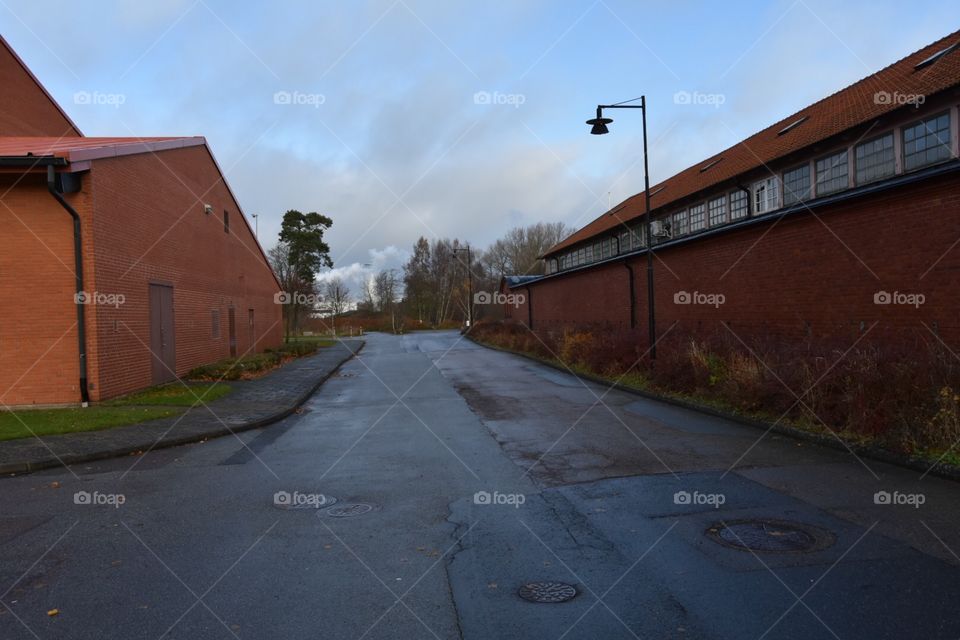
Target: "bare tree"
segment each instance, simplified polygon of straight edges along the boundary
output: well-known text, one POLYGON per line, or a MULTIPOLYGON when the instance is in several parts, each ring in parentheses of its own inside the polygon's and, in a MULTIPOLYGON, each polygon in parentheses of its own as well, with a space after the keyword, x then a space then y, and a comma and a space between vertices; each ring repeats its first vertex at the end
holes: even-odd
POLYGON ((334 335, 336 335, 336 318, 343 313, 351 301, 351 294, 349 289, 342 279, 338 278, 333 278, 326 281, 324 285, 324 296, 329 307, 332 317, 331 321, 334 335))
POLYGON ((304 281, 298 274, 292 260, 289 243, 280 241, 268 251, 268 258, 282 289, 281 297, 276 301, 283 305, 283 316, 285 323, 285 333, 287 338, 298 331, 301 316, 311 309, 302 303, 315 293, 314 283, 304 281))

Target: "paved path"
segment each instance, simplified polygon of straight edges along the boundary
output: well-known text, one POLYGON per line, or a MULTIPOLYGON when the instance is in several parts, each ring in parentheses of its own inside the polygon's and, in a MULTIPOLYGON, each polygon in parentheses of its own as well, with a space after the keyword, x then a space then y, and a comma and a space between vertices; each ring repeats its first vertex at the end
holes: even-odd
POLYGON ((448 331, 396 337, 372 334, 360 355, 343 366, 297 414, 272 427, 206 443, 0 480, 0 637, 13 639, 242 638, 286 639, 531 638, 956 638, 960 633, 960 567, 957 510, 960 491, 955 483, 773 436, 757 441, 762 432, 579 381, 515 356, 483 349, 448 331), (704 534, 713 524, 749 518, 797 521, 824 533, 825 546, 809 553, 750 553, 719 544, 704 534), (364 515, 334 518, 330 511, 277 508, 277 495, 303 497, 318 493, 375 507, 364 515), (517 598, 517 587, 535 579, 575 584, 580 595, 565 604, 532 604, 517 598), (921 508, 874 504, 874 492, 923 493, 921 508), (77 491, 87 492, 93 504, 75 504, 77 491))
MULTIPOLYGON (((224 382, 232 388, 231 393, 220 399, 200 404, 172 417, 147 421, 124 427, 62 435, 48 435, 0 442, 0 474, 15 473, 62 466, 178 445, 231 434, 271 424, 287 416, 299 406, 345 361, 364 345, 362 341, 346 340, 318 351, 312 356, 292 361, 273 372, 257 379, 224 382)), ((29 425, 30 415, 27 410, 17 414, 29 425)))

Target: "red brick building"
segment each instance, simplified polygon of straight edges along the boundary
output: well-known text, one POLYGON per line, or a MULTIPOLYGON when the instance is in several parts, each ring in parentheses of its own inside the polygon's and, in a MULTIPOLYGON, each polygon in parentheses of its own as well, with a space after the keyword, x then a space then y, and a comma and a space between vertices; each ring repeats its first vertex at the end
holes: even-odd
POLYGON ((278 345, 282 341, 281 310, 274 300, 280 288, 263 252, 203 137, 131 138, 85 138, 0 37, 0 80, 5 85, 0 100, 0 226, 3 240, 0 273, 0 407, 73 404, 105 399, 174 379, 201 364, 278 345))
POLYGON ((647 342, 647 250, 651 245, 654 253, 654 306, 659 336, 672 327, 691 331, 722 330, 722 322, 737 333, 816 339, 849 345, 867 330, 879 336, 934 334, 955 345, 960 336, 960 167, 958 159, 958 108, 960 96, 960 31, 955 33, 802 110, 651 188, 652 243, 646 239, 644 193, 636 194, 594 220, 545 253, 546 277, 504 281, 503 289, 526 294, 523 306, 505 308, 507 315, 540 331, 586 328, 630 335, 645 349, 647 342))

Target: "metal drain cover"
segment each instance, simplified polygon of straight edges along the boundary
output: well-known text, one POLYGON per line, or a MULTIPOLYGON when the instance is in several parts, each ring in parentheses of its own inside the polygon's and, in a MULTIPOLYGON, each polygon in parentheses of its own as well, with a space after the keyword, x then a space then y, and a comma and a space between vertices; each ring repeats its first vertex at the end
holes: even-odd
POLYGON ((374 506, 366 503, 344 503, 326 510, 325 514, 331 517, 350 517, 362 515, 373 511, 374 506))
POLYGON ((285 510, 306 509, 313 510, 326 509, 337 502, 337 498, 324 494, 307 494, 280 492, 275 494, 273 503, 276 508, 285 510))
POLYGON ((522 585, 518 591, 518 595, 527 601, 539 603, 561 603, 572 599, 577 595, 577 591, 575 587, 569 584, 558 582, 533 582, 522 585))
POLYGON ((706 533, 715 542, 738 550, 779 553, 804 553, 818 551, 833 545, 834 537, 829 532, 807 524, 789 521, 757 519, 722 522, 710 527, 706 533))

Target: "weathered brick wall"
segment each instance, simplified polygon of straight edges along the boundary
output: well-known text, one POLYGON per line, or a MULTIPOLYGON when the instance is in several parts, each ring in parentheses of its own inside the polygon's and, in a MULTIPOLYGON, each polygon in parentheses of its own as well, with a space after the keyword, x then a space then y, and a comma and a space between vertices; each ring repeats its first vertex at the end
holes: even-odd
MULTIPOLYGON (((661 334, 674 324, 682 331, 726 331, 723 322, 739 335, 774 335, 789 339, 812 338, 831 344, 848 345, 872 326, 870 339, 896 339, 935 332, 956 349, 960 339, 960 180, 955 174, 932 179, 803 214, 658 251, 654 260, 657 326, 661 334), (919 308, 905 304, 875 305, 876 292, 922 294, 926 300, 919 308), (721 305, 675 303, 674 296, 680 292, 723 295, 721 305)), ((619 263, 547 280, 531 287, 534 329, 547 331, 573 327, 622 332, 629 327, 628 271, 619 263)), ((637 339, 646 343, 647 298, 645 256, 629 260, 636 275, 637 339)), ((514 320, 527 323, 527 305, 507 311, 514 320)))
POLYGON ((94 221, 96 243, 95 280, 97 291, 108 294, 119 293, 126 298, 120 307, 98 306, 96 327, 100 366, 98 388, 92 392, 98 398, 106 398, 151 385, 148 287, 151 282, 173 285, 177 375, 183 375, 195 366, 228 357, 228 307, 235 307, 238 355, 280 345, 282 338, 281 307, 273 302, 278 287, 251 233, 204 146, 95 161, 91 176, 97 215, 94 221), (212 338, 211 310, 220 310, 220 338, 212 338), (223 211, 229 211, 230 233, 224 232, 223 211), (248 309, 254 309, 254 328, 248 326, 248 309), (211 214, 204 213, 203 202, 214 206, 211 214))
MULTIPOLYGON (((71 217, 47 191, 44 177, 34 175, 18 180, 18 175, 0 175, 0 193, 4 194, 0 203, 0 226, 3 230, 0 254, 0 401, 3 405, 56 404, 79 402, 79 382, 78 345, 74 299, 73 225, 71 217)), ((83 194, 77 194, 71 198, 82 209, 83 194)))

